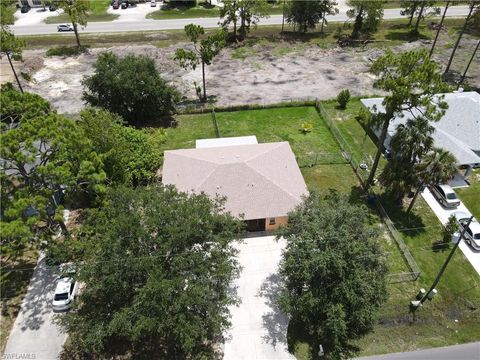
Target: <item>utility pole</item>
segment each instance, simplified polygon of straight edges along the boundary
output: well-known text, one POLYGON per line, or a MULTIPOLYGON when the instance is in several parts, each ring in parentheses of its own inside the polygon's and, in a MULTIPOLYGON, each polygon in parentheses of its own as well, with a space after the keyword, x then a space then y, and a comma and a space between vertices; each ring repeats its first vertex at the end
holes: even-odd
POLYGON ((443 24, 449 5, 449 1, 447 1, 445 7, 440 23, 438 27, 436 35, 429 54, 429 58, 431 58, 432 55, 440 32, 442 28, 443 24))
POLYGON ((283 3, 282 21, 282 28, 281 32, 283 33, 284 31, 284 24, 285 12, 286 0, 284 0, 283 3))
POLYGON ((439 282, 447 266, 454 254, 460 243, 463 239, 466 231, 473 219, 472 215, 464 226, 460 234, 459 240, 457 241, 452 249, 434 281, 431 286, 429 290, 422 296, 420 300, 415 301, 411 301, 410 306, 411 311, 415 320, 415 311, 428 299, 432 299, 436 292, 435 288, 439 282))
POLYGON ((459 83, 457 87, 457 91, 463 83, 465 79, 467 72, 476 54, 480 45, 480 39, 477 43, 476 47, 465 70, 459 83))

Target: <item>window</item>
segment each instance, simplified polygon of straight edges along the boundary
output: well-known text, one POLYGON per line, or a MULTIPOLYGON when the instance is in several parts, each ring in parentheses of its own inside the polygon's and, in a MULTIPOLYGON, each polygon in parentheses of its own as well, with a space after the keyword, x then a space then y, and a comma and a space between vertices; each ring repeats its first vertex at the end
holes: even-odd
POLYGON ((269 223, 269 225, 275 225, 276 223, 276 222, 275 218, 270 218, 269 223))
POLYGON ((70 288, 70 294, 72 294, 74 289, 75 283, 76 282, 72 282, 70 288))
POLYGON ((457 198, 455 193, 454 193, 447 193, 447 199, 452 200, 458 199, 457 198))
POLYGON ((55 301, 66 300, 67 300, 69 295, 67 294, 69 293, 61 293, 59 294, 55 294, 54 299, 55 301))
POLYGON ((40 0, 32 0, 32 4, 35 5, 42 5, 42 1, 40 0))

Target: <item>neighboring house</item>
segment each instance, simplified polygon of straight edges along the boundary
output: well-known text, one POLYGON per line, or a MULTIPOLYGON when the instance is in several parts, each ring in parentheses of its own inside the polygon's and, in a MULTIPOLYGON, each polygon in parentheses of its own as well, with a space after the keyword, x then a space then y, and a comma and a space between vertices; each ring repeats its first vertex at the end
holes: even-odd
MULTIPOLYGON (((465 169, 464 177, 468 177, 474 167, 480 167, 480 95, 476 92, 457 92, 445 94, 444 101, 447 102, 449 107, 443 117, 437 122, 431 122, 435 129, 432 135, 434 142, 434 146, 451 152, 457 160, 457 164, 460 168, 465 169)), ((405 123, 410 118, 419 115, 419 111, 413 111, 413 114, 406 112, 403 113, 404 117, 398 117, 391 121, 388 130, 387 137, 384 144, 386 149, 390 149, 390 143, 391 137, 395 134, 397 126, 405 123)), ((360 101, 372 112, 384 112, 384 107, 382 104, 383 98, 368 98, 360 101)), ((381 131, 378 127, 373 129, 378 137, 381 131)))
POLYGON ((212 198, 216 196, 226 197, 225 210, 246 221, 248 231, 255 231, 273 230, 287 222, 287 214, 302 202, 302 196, 307 195, 307 189, 294 155, 288 142, 266 143, 258 144, 255 137, 209 139, 198 141, 196 149, 185 149, 165 151, 162 178, 162 183, 166 185, 175 185, 179 191, 200 193, 204 192, 212 198))

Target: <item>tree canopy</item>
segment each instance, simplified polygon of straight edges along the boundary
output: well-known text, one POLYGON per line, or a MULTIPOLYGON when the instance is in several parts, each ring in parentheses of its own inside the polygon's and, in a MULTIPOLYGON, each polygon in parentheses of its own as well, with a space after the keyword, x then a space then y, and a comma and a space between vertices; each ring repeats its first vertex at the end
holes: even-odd
POLYGON ((88 12, 90 8, 90 0, 60 0, 58 3, 59 8, 63 9, 64 11, 69 17, 73 27, 78 47, 81 47, 80 38, 78 32, 78 25, 85 26, 87 25, 87 18, 88 12))
POLYGON ((350 8, 347 12, 347 16, 354 19, 353 29, 351 35, 353 39, 358 38, 361 34, 368 35, 376 31, 383 17, 383 1, 379 1, 373 0, 369 1, 361 0, 348 0, 348 4, 350 8))
POLYGON ((180 48, 175 51, 175 59, 179 62, 180 66, 186 69, 192 68, 194 71, 198 65, 201 64, 202 68, 203 94, 202 101, 207 101, 205 71, 205 65, 210 65, 215 57, 219 54, 221 50, 226 44, 226 30, 220 30, 204 38, 205 32, 204 28, 198 25, 192 24, 185 25, 185 32, 187 36, 193 44, 193 50, 180 48))
POLYGON ((84 79, 83 84, 86 88, 83 99, 91 105, 100 107, 120 115, 129 123, 133 125, 171 115, 175 110, 175 105, 179 98, 177 91, 163 80, 156 68, 153 60, 145 56, 137 56, 129 55, 121 59, 109 51, 100 55, 94 65, 94 74, 84 79))
POLYGON ((92 144, 85 136, 81 129, 75 123, 51 110, 49 104, 39 96, 27 93, 21 94, 10 86, 2 87, 2 119, 0 139, 0 157, 2 161, 1 175, 2 187, 2 252, 17 255, 30 240, 41 239, 43 235, 50 236, 55 226, 60 225, 65 232, 62 209, 58 200, 63 192, 67 199, 81 197, 88 200, 104 190, 103 185, 105 178, 102 161, 92 148, 92 144))
POLYGON ((430 59, 427 51, 423 49, 396 54, 388 49, 385 54, 374 61, 370 70, 377 77, 374 86, 388 93, 383 101, 384 110, 375 109, 374 125, 381 128, 377 153, 367 182, 367 186, 372 183, 384 145, 390 121, 396 117, 403 117, 405 112, 417 117, 421 116, 428 121, 438 121, 443 115, 448 106, 440 94, 448 91, 448 87, 443 81, 441 73, 437 63, 430 59))
POLYGON ((387 271, 384 257, 376 240, 377 232, 368 225, 368 213, 366 207, 350 204, 346 198, 330 191, 326 196, 313 193, 302 204, 289 214, 289 224, 280 230, 280 235, 286 239, 287 243, 280 266, 280 273, 284 286, 279 301, 280 308, 290 316, 290 325, 297 323, 322 345, 327 356, 333 359, 341 359, 350 358, 357 351, 352 342, 372 330, 377 310, 386 299, 386 288, 385 275, 387 271))
POLYGON ((103 161, 108 183, 113 184, 145 185, 153 181, 156 173, 162 162, 162 155, 161 144, 165 141, 165 136, 161 129, 157 129, 152 135, 146 130, 134 128, 124 125, 120 116, 101 109, 87 108, 81 112, 78 124, 83 130, 85 134, 91 141, 94 149, 99 155, 103 161))
POLYGON ((190 195, 179 193, 172 187, 151 186, 134 189, 122 187, 111 189, 102 208, 92 211, 86 222, 89 230, 85 232, 83 239, 87 244, 84 258, 78 269, 78 279, 85 285, 77 303, 77 309, 61 318, 63 325, 70 335, 73 343, 64 351, 64 359, 110 358, 127 354, 132 358, 193 359, 211 359, 216 341, 229 324, 228 306, 237 302, 229 289, 231 281, 238 275, 238 266, 235 256, 237 252, 232 244, 241 229, 241 223, 227 214, 220 213, 223 206, 220 200, 213 201, 205 195, 190 195))
POLYGON ((323 30, 323 24, 326 20, 326 16, 337 14, 339 10, 336 8, 337 2, 330 0, 314 0, 310 1, 295 1, 289 2, 286 12, 286 22, 295 24, 300 32, 307 32, 308 29, 314 29, 319 22, 322 21, 322 32, 323 30))
POLYGON ((245 38, 250 29, 251 25, 256 25, 261 18, 268 17, 268 4, 266 0, 225 0, 223 3, 224 6, 220 9, 220 16, 224 21, 220 24, 227 30, 229 24, 233 23, 234 39, 237 39, 237 22, 240 22, 239 31, 242 38, 245 38))

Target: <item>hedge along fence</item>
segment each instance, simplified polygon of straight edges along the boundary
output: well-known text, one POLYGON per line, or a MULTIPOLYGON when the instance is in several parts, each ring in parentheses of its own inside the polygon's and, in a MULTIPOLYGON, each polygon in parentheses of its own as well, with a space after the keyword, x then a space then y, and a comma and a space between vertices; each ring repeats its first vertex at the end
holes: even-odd
MULTIPOLYGON (((403 282, 411 280, 417 280, 421 272, 420 268, 414 259, 410 252, 401 235, 395 227, 393 222, 389 217, 386 211, 374 193, 372 198, 382 219, 401 252, 411 272, 392 274, 390 278, 390 282, 403 282)), ((344 138, 335 123, 326 112, 321 102, 317 100, 315 103, 315 107, 324 120, 336 140, 341 148, 345 158, 350 164, 363 187, 365 187, 365 181, 364 177, 366 174, 361 172, 359 161, 355 159, 354 153, 348 143, 344 138)))
POLYGON ((272 108, 287 108, 292 107, 315 106, 317 100, 313 99, 308 99, 304 100, 292 100, 287 102, 264 104, 246 104, 226 106, 216 106, 213 104, 206 103, 204 104, 180 105, 177 109, 177 114, 183 115, 184 114, 199 114, 210 113, 211 111, 222 112, 231 112, 245 110, 256 110, 272 108))

